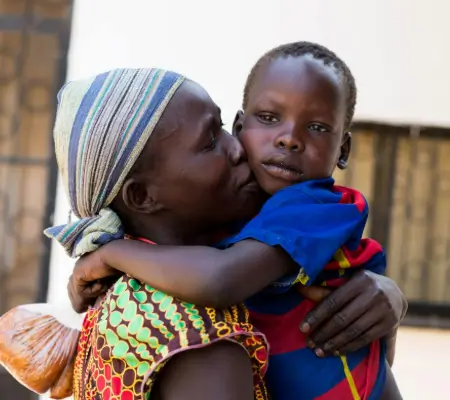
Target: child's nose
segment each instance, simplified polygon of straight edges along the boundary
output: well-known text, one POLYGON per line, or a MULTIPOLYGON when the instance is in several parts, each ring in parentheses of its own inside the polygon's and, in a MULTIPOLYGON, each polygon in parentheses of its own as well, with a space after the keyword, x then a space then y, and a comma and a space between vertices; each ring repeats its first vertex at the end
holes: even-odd
POLYGON ((304 150, 304 146, 301 140, 300 140, 296 138, 292 135, 281 135, 283 136, 279 136, 276 140, 276 147, 280 149, 286 149, 290 151, 293 151, 300 152, 304 150))

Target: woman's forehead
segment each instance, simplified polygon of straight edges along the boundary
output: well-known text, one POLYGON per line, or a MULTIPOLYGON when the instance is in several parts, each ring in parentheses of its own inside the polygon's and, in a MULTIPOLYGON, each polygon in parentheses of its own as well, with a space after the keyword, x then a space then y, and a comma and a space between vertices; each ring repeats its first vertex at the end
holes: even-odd
POLYGON ((203 87, 192 81, 186 80, 180 87, 175 94, 160 121, 157 129, 157 133, 152 141, 152 147, 158 142, 164 142, 163 151, 166 152, 169 144, 172 152, 177 148, 182 148, 186 150, 197 142, 209 131, 211 126, 216 120, 220 119, 220 110, 203 87))
POLYGON ((172 108, 172 106, 181 109, 189 109, 191 112, 194 111, 198 113, 214 111, 217 109, 217 106, 205 89, 197 83, 189 80, 186 80, 180 87, 174 97, 169 107, 172 108))

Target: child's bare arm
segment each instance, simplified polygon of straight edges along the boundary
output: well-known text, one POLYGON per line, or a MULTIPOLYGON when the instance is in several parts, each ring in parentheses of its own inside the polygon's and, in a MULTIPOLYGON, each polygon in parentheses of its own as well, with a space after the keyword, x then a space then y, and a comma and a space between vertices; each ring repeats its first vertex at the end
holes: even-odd
POLYGON ((287 287, 295 281, 296 276, 302 267, 302 273, 307 275, 309 282, 313 282, 326 264, 331 260, 335 253, 354 233, 363 226, 367 217, 367 212, 361 212, 354 204, 340 204, 341 194, 332 194, 334 201, 328 199, 333 181, 329 180, 322 189, 315 187, 314 183, 292 186, 276 194, 269 199, 259 214, 252 220, 236 235, 230 237, 221 243, 227 249, 219 250, 204 246, 154 246, 136 241, 117 241, 107 245, 93 253, 100 259, 98 264, 112 267, 138 279, 164 292, 196 304, 223 307, 243 301, 288 274, 292 274, 287 282, 283 282, 287 287), (316 200, 317 196, 325 196, 328 203, 316 200))
POLYGON ((238 303, 257 293, 276 280, 290 273, 297 271, 298 267, 283 250, 252 240, 245 240, 225 250, 219 250, 205 246, 153 246, 142 242, 130 240, 117 240, 104 246, 95 253, 79 260, 73 274, 79 274, 79 281, 85 281, 88 288, 89 282, 112 274, 107 267, 111 267, 150 285, 157 289, 189 302, 219 308, 238 303))

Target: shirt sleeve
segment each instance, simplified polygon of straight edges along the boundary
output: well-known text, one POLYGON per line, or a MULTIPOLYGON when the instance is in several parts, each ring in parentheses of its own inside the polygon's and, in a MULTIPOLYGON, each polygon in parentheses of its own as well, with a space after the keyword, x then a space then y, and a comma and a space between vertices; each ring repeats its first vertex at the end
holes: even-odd
POLYGON ((297 273, 274 283, 274 287, 279 289, 288 288, 298 281, 308 286, 313 283, 326 264, 331 261, 337 250, 356 235, 359 240, 368 216, 368 207, 358 207, 354 204, 340 203, 342 195, 325 187, 309 185, 305 183, 292 186, 278 192, 267 201, 260 213, 243 228, 239 234, 222 242, 222 247, 227 247, 245 239, 253 239, 271 246, 279 246, 291 256, 298 266, 297 273))

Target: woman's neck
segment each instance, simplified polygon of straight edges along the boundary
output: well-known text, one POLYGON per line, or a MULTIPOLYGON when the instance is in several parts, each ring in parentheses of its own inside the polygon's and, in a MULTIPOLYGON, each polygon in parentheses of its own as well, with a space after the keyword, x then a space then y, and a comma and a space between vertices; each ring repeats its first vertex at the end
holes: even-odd
POLYGON ((187 245, 208 245, 214 242, 214 233, 210 231, 206 232, 205 230, 201 231, 192 227, 189 228, 178 225, 174 226, 169 226, 172 224, 164 223, 161 221, 155 221, 150 224, 139 224, 139 226, 129 230, 130 234, 135 237, 144 238, 160 245, 186 246, 187 245))

